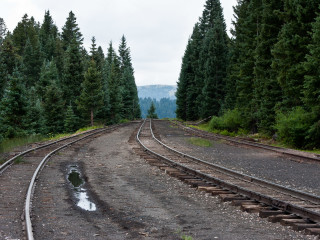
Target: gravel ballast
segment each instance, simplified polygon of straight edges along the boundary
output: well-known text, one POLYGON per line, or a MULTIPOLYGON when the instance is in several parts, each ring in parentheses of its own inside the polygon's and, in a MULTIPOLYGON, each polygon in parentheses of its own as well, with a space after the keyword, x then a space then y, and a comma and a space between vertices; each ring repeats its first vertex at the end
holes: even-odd
POLYGON ((113 132, 66 149, 52 158, 42 172, 36 187, 33 208, 34 227, 36 239, 179 239, 183 236, 191 236, 195 239, 301 239, 315 239, 311 236, 308 236, 277 224, 272 224, 254 214, 244 213, 227 203, 222 203, 215 197, 199 192, 180 181, 167 175, 156 167, 148 165, 145 160, 136 155, 133 148, 139 147, 134 140, 128 143, 130 136, 139 125, 135 124, 121 128, 113 132), (88 190, 88 197, 97 205, 97 211, 86 211, 76 206, 76 200, 72 192, 72 187, 68 181, 67 176, 71 166, 77 166, 86 182, 83 186, 88 190))

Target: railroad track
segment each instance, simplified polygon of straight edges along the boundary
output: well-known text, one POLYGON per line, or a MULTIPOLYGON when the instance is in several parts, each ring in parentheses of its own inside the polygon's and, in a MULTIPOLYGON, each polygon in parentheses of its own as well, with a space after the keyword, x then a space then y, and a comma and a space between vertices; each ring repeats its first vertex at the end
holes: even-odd
POLYGON ((10 159, 0 166, 0 239, 22 239, 26 237, 30 240, 34 239, 33 234, 31 217, 32 197, 36 182, 38 176, 48 160, 53 155, 64 148, 83 140, 91 138, 114 130, 123 125, 123 123, 106 128, 92 130, 66 138, 25 151, 10 159))
POLYGON ((223 201, 233 201, 233 204, 240 205, 243 210, 250 212, 259 212, 260 217, 268 217, 271 222, 280 222, 284 225, 289 225, 298 230, 305 230, 311 234, 320 234, 320 197, 307 193, 288 188, 277 184, 243 174, 237 172, 202 160, 184 153, 177 151, 171 147, 164 144, 154 135, 151 120, 147 120, 142 124, 137 134, 137 139, 143 149, 155 158, 146 158, 150 163, 159 167, 164 170, 169 174, 182 180, 192 186, 215 195, 219 195, 223 201), (160 160, 160 162, 154 159, 160 160))
POLYGON ((231 137, 221 135, 207 132, 194 128, 185 125, 178 121, 171 121, 172 123, 181 128, 185 131, 193 135, 209 139, 217 140, 215 139, 223 140, 239 145, 245 145, 247 146, 259 148, 271 151, 290 157, 292 157, 296 159, 307 161, 315 163, 320 163, 320 155, 318 154, 305 153, 297 150, 293 150, 274 146, 267 145, 252 141, 246 140, 241 138, 231 137))

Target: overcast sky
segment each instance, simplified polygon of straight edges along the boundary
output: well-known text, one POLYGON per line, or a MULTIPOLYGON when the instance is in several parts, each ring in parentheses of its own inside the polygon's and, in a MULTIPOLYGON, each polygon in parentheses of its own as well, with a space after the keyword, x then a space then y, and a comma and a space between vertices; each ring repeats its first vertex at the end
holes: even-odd
MULTIPOLYGON (((84 44, 87 49, 90 47, 92 35, 96 37, 97 43, 106 53, 109 42, 113 41, 114 47, 118 48, 120 38, 124 33, 131 51, 132 59, 135 72, 136 83, 138 86, 156 84, 162 84, 175 85, 178 79, 181 65, 181 61, 188 39, 192 32, 193 27, 201 15, 204 8, 205 0, 88 0, 5 0, 1 0, 0 16, 4 21, 11 32, 26 12, 29 16, 34 16, 35 20, 42 23, 45 10, 49 10, 54 20, 60 31, 65 22, 69 12, 72 10, 77 18, 77 22, 84 37, 84 44)), ((233 15, 233 7, 238 0, 221 0, 228 31, 231 27, 231 19, 233 15)))

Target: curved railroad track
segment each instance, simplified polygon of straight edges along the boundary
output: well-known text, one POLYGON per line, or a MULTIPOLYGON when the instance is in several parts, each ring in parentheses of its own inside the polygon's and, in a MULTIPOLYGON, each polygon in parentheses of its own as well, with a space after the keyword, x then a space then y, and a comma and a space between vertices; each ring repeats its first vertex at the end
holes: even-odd
POLYGON ((34 239, 33 234, 31 216, 31 212, 33 193, 37 178, 46 163, 52 155, 65 148, 84 139, 88 139, 113 130, 117 129, 122 124, 114 125, 107 128, 97 129, 89 131, 69 137, 25 151, 8 160, 0 166, 0 239, 20 239, 26 237, 30 240, 34 239))
POLYGON ((216 140, 214 139, 224 140, 235 144, 242 145, 259 148, 275 152, 286 156, 295 158, 296 159, 307 161, 315 163, 320 163, 320 155, 318 154, 306 153, 301 151, 283 148, 264 144, 240 138, 234 137, 225 136, 213 133, 211 133, 194 128, 185 125, 178 121, 171 121, 172 123, 181 128, 185 131, 193 135, 209 139, 211 139, 216 140))
POLYGON ((269 217, 269 221, 280 221, 285 225, 293 225, 295 229, 300 230, 308 229, 311 233, 320 233, 320 201, 320 197, 307 193, 288 188, 277 184, 243 174, 237 172, 202 160, 178 151, 166 145, 156 138, 153 132, 151 120, 142 124, 136 136, 138 141, 143 149, 150 154, 162 161, 157 165, 171 175, 176 177, 199 189, 218 195, 225 201, 234 201, 235 205, 242 205, 243 210, 259 212, 261 217, 269 217))

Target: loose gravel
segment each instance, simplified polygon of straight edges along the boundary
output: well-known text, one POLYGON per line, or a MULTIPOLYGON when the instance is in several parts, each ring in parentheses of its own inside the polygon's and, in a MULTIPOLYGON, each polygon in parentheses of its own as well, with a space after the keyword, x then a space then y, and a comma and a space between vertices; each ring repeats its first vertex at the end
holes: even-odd
MULTIPOLYGON (((36 187, 33 211, 34 228, 36 239, 180 239, 184 236, 191 236, 195 239, 222 239, 226 240, 263 239, 315 239, 311 236, 308 236, 277 224, 272 224, 254 214, 248 214, 241 211, 227 203, 221 203, 217 198, 207 194, 199 192, 180 181, 167 175, 156 167, 148 165, 145 160, 136 155, 133 149, 137 147, 135 140, 128 145, 129 137, 139 125, 135 124, 125 127, 87 142, 69 147, 51 159, 44 169, 39 178, 39 183, 36 187), (72 187, 66 178, 71 166, 77 166, 86 182, 84 186, 88 191, 88 195, 97 206, 97 211, 93 212, 85 211, 76 206, 76 202, 72 192, 72 187)), ((187 146, 183 141, 181 137, 181 146, 187 146)), ((166 135, 166 140, 170 138, 166 135)))
POLYGON ((319 180, 320 164, 314 163, 306 163, 302 161, 299 162, 295 160, 277 153, 257 148, 235 145, 222 140, 212 141, 212 147, 201 147, 192 145, 188 140, 193 136, 166 121, 154 121, 155 128, 164 142, 184 152, 202 159, 234 170, 243 173, 254 176, 286 186, 320 196, 320 182, 319 180))

